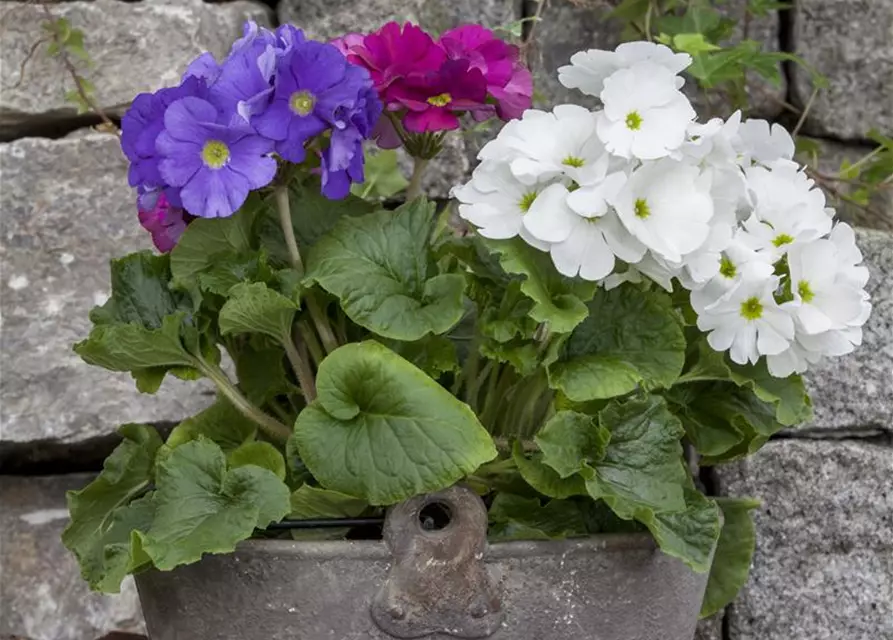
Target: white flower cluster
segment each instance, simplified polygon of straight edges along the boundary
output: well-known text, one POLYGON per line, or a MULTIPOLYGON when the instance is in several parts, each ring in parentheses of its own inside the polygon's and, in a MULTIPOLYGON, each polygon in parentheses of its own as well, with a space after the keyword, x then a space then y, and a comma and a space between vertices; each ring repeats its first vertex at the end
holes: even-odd
POLYGON ((692 62, 689 56, 650 42, 623 43, 615 52, 595 50, 574 54, 570 65, 558 69, 562 84, 600 98, 604 108, 593 111, 574 105, 559 105, 550 112, 529 109, 520 120, 511 121, 479 154, 480 163, 469 182, 454 189, 461 217, 475 225, 482 236, 494 239, 520 238, 540 250, 548 251, 560 274, 599 282, 609 288, 646 276, 670 291, 674 279, 691 292, 691 302, 711 346, 742 365, 765 356, 771 374, 781 377, 803 371, 820 357, 846 354, 861 342, 861 328, 872 309, 864 288, 868 276, 850 226, 835 222, 823 194, 793 160, 794 142, 784 127, 761 120, 742 120, 739 111, 728 119, 701 123, 681 89, 685 80, 678 74, 692 62))

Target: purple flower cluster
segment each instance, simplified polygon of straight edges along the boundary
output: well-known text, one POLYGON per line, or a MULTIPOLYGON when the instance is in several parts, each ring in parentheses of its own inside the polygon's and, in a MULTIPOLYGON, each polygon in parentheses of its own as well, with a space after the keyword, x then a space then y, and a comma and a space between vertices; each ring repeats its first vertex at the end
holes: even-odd
POLYGON ((130 161, 129 182, 139 191, 141 219, 160 248, 170 243, 155 236, 162 231, 169 236, 181 223, 163 225, 159 220, 184 220, 183 213, 205 218, 230 216, 243 204, 250 191, 269 185, 278 171, 274 153, 287 162, 303 163, 311 141, 319 141, 313 147, 320 156, 323 194, 332 199, 345 198, 352 182, 363 181, 362 140, 369 138, 382 110, 368 70, 352 63, 333 45, 307 39, 301 31, 287 24, 273 32, 248 22, 242 38, 236 42, 222 64, 206 52, 188 67, 181 85, 138 96, 122 120, 122 149, 130 161))

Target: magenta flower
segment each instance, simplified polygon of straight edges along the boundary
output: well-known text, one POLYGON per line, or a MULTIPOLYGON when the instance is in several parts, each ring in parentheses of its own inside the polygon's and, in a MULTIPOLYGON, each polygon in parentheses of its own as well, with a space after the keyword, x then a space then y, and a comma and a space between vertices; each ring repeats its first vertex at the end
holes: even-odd
POLYGON ((229 114, 220 112, 211 102, 188 96, 171 104, 164 114, 164 131, 157 137, 156 148, 163 157, 159 165, 159 171, 166 184, 178 188, 184 208, 193 215, 204 217, 228 217, 241 207, 251 190, 266 186, 273 180, 277 167, 276 161, 269 155, 273 150, 273 141, 259 135, 247 125, 238 126, 231 121, 229 114))
POLYGON ((150 191, 140 195, 137 200, 139 222, 151 235, 153 243, 158 250, 163 253, 170 252, 176 245, 187 225, 194 217, 185 212, 182 208, 175 206, 171 201, 168 194, 162 191, 150 191))
MULTIPOLYGON (((486 79, 488 95, 496 102, 495 108, 497 116, 503 120, 519 118, 532 104, 533 85, 532 74, 521 61, 518 47, 508 44, 496 37, 490 30, 477 25, 464 25, 441 34, 440 43, 451 60, 469 60, 470 68, 480 70, 486 79)), ((479 111, 474 114, 480 119, 488 117, 490 113, 479 111)))
POLYGON ((394 91, 394 101, 409 110, 402 121, 404 126, 409 132, 422 133, 443 131, 456 129, 460 127, 459 114, 484 108, 487 95, 486 81, 480 70, 470 68, 469 60, 446 60, 436 72, 406 78, 394 91))

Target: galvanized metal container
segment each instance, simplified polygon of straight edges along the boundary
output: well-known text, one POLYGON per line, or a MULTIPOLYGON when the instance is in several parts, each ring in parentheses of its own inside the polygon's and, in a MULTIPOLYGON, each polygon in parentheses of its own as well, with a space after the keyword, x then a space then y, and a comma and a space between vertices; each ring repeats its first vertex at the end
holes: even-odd
POLYGON ((233 554, 206 556, 201 562, 169 572, 148 571, 135 578, 151 640, 383 640, 395 638, 491 638, 495 640, 692 640, 707 578, 658 551, 648 535, 606 535, 574 540, 485 544, 487 511, 474 493, 455 487, 447 491, 413 499, 392 509, 385 522, 384 542, 356 541, 311 542, 255 540, 241 544, 233 554), (450 512, 449 524, 437 531, 424 531, 419 520, 420 511, 434 502, 450 512))

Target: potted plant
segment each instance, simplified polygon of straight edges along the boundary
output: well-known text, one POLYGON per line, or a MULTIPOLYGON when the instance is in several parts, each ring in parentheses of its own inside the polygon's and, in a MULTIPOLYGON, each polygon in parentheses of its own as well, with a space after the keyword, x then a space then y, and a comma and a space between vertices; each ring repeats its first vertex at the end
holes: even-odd
POLYGON ((122 440, 92 484, 69 495, 71 522, 63 535, 93 589, 114 593, 126 575, 135 574, 151 638, 274 638, 497 637, 515 640, 573 638, 689 640, 698 616, 724 607, 745 580, 753 544, 749 499, 707 498, 692 469, 748 456, 779 430, 809 418, 810 403, 799 374, 819 358, 847 353, 858 344, 870 307, 855 237, 793 160, 794 144, 783 127, 739 116, 700 123, 680 87, 690 56, 647 41, 578 53, 560 72, 561 83, 602 100, 597 111, 573 105, 531 111, 532 81, 515 48, 473 24, 433 37, 413 25, 391 23, 374 33, 318 43, 288 24, 272 32, 250 23, 223 63, 205 53, 189 67, 180 86, 138 96, 122 122, 122 144, 138 194, 139 219, 161 253, 139 252, 111 261, 112 297, 91 313, 95 327, 74 349, 88 363, 131 374, 140 392, 155 393, 166 376, 213 382, 219 394, 213 406, 162 434, 149 425, 122 425, 122 440), (462 224, 421 194, 423 171, 461 121, 507 120, 506 126, 483 149, 471 180, 453 190, 462 224), (372 139, 382 150, 403 146, 416 162, 403 205, 382 205, 404 185, 387 170, 394 156, 362 148, 372 139))

